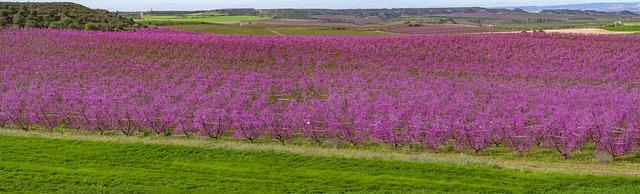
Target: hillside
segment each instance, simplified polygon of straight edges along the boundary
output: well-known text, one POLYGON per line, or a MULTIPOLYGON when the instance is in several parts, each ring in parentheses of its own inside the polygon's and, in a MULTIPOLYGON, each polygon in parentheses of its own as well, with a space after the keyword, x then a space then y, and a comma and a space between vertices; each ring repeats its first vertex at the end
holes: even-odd
POLYGON ((7 27, 42 28, 46 28, 63 29, 62 28, 113 31, 124 30, 124 29, 137 27, 137 24, 133 21, 117 14, 111 13, 105 10, 97 10, 91 9, 79 4, 71 3, 22 3, 0 2, 0 26, 7 27))
MULTIPOLYGON (((637 13, 627 11, 609 12, 590 10, 586 11, 578 10, 546 10, 539 13, 530 13, 521 9, 497 9, 477 7, 458 7, 456 8, 404 8, 382 9, 250 9, 220 9, 216 10, 187 12, 183 11, 162 11, 144 12, 149 16, 189 18, 196 14, 199 19, 201 14, 216 15, 212 17, 229 16, 245 16, 273 18, 269 21, 263 21, 247 22, 254 24, 276 24, 289 25, 293 21, 302 21, 306 23, 321 22, 334 25, 377 26, 411 22, 435 21, 437 23, 447 22, 474 25, 484 24, 491 25, 515 24, 518 28, 525 24, 532 23, 556 27, 565 24, 582 24, 586 21, 598 21, 602 23, 607 23, 612 20, 634 20, 640 17, 637 13), (581 22, 571 22, 576 20, 581 22)), ((140 14, 136 12, 128 12, 126 16, 141 19, 140 14)))
POLYGON ((547 14, 562 15, 571 15, 578 16, 582 15, 587 16, 597 16, 616 17, 635 17, 640 16, 640 14, 628 11, 610 12, 601 11, 593 10, 574 10, 564 9, 561 9, 557 10, 543 10, 539 13, 547 14))
POLYGON ((408 15, 434 15, 452 13, 493 13, 506 12, 510 13, 515 12, 522 12, 518 10, 491 9, 476 7, 462 7, 460 8, 405 8, 383 9, 301 9, 229 9, 217 10, 218 12, 230 15, 257 15, 275 18, 302 19, 316 18, 318 16, 329 16, 333 15, 342 16, 350 16, 363 18, 372 17, 376 17, 382 20, 388 20, 408 15))
POLYGON ((532 6, 512 7, 515 8, 522 9, 529 12, 540 12, 544 10, 563 10, 567 9, 576 10, 592 10, 610 12, 615 12, 628 11, 633 12, 640 13, 640 2, 632 2, 628 3, 597 3, 575 4, 562 5, 548 6, 532 6))
MULTIPOLYGON (((318 19, 331 22, 361 24, 381 24, 396 21, 405 16, 431 16, 460 13, 475 14, 491 13, 496 14, 528 14, 522 10, 494 9, 490 9, 478 7, 460 7, 458 8, 404 8, 382 9, 254 9, 250 8, 244 9, 223 9, 208 11, 205 12, 215 13, 220 15, 235 16, 256 16, 267 17, 275 19, 318 19)), ((201 13, 205 11, 186 12, 182 11, 154 11, 147 14, 158 15, 184 15, 188 14, 201 13)), ((131 17, 136 17, 138 13, 128 13, 131 17)))

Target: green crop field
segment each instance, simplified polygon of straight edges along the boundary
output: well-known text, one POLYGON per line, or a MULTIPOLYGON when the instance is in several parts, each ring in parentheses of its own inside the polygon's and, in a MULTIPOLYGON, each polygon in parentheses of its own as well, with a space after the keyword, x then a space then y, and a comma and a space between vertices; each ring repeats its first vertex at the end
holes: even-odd
POLYGON ((190 25, 178 25, 164 26, 165 28, 182 30, 195 32, 216 34, 229 35, 383 35, 388 34, 381 30, 373 29, 363 29, 343 28, 321 27, 293 27, 277 26, 255 25, 251 25, 243 26, 230 24, 228 25, 204 24, 192 24, 190 25))
POLYGON ((266 20, 271 18, 266 17, 254 16, 226 16, 204 15, 172 15, 168 16, 158 15, 145 15, 144 19, 139 19, 135 21, 143 22, 158 21, 181 22, 190 22, 213 23, 231 23, 236 22, 247 21, 266 20))
POLYGON ((176 29, 195 32, 204 33, 218 34, 225 35, 277 35, 266 28, 262 27, 251 26, 229 25, 212 25, 202 24, 200 25, 180 25, 164 26, 167 28, 172 29, 176 29))
POLYGON ((626 24, 628 25, 618 26, 613 26, 603 27, 603 29, 611 31, 628 32, 640 32, 640 25, 636 25, 626 24))
POLYGON ((287 152, 202 146, 197 140, 183 145, 177 145, 158 143, 148 143, 141 137, 126 139, 112 139, 87 135, 60 136, 56 134, 36 136, 3 131, 0 137, 0 181, 0 192, 67 193, 259 193, 342 193, 346 192, 409 193, 536 193, 544 192, 561 193, 640 193, 640 177, 602 176, 556 173, 547 173, 505 169, 493 166, 436 162, 412 162, 393 160, 353 158, 334 156, 314 156, 287 152))

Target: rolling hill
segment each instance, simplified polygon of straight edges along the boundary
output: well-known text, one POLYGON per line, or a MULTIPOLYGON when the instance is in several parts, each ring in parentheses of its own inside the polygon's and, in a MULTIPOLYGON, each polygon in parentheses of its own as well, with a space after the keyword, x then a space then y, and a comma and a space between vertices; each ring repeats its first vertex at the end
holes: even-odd
POLYGON ((136 23, 130 19, 121 16, 116 13, 112 13, 105 10, 101 10, 91 9, 79 4, 71 3, 24 3, 0 2, 0 26, 11 27, 38 28, 54 28, 98 30, 109 31, 116 31, 138 27, 136 23))
POLYGON ((640 2, 633 2, 629 3, 598 3, 576 4, 561 5, 549 6, 532 6, 510 7, 511 8, 516 8, 524 10, 530 12, 540 12, 544 10, 590 10, 610 12, 618 12, 627 11, 631 12, 640 13, 640 2))

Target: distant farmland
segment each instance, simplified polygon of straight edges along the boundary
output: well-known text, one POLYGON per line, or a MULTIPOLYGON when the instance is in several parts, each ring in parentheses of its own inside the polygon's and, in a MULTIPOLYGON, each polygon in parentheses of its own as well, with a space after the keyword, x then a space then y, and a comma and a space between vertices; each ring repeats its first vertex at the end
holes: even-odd
POLYGON ((467 25, 445 24, 434 24, 432 25, 427 25, 415 27, 408 27, 389 30, 389 32, 405 34, 453 34, 472 33, 491 32, 504 31, 504 29, 497 28, 488 26, 475 26, 467 25))
POLYGON ((258 25, 253 25, 243 26, 231 24, 190 24, 186 25, 177 25, 165 26, 162 28, 175 29, 203 33, 227 35, 384 35, 389 34, 379 29, 371 28, 366 28, 362 29, 349 27, 349 28, 338 27, 304 26, 280 26, 258 25))
POLYGON ((603 29, 611 31, 626 32, 640 32, 640 24, 627 24, 629 25, 615 26, 611 26, 603 27, 603 29))
POLYGON ((137 19, 136 21, 146 22, 147 21, 154 21, 183 22, 189 22, 212 23, 234 23, 244 21, 266 20, 271 19, 267 17, 253 16, 209 16, 187 15, 172 15, 168 16, 162 15, 145 15, 143 19, 137 19))
POLYGON ((640 40, 637 14, 566 10, 531 14, 520 10, 470 8, 344 9, 234 9, 202 11, 109 12, 68 4, 0 3, 0 193, 543 193, 640 193, 640 40))
POLYGON ((593 147, 594 154, 607 154, 614 160, 637 156, 640 129, 633 126, 640 121, 640 97, 637 86, 640 79, 637 63, 640 47, 635 36, 594 36, 536 33, 417 36, 272 36, 266 37, 244 36, 212 36, 168 30, 142 30, 134 32, 108 33, 50 30, 5 30, 0 33, 3 55, 0 59, 5 76, 0 79, 4 89, 0 96, 0 122, 28 131, 35 126, 51 130, 60 126, 95 132, 119 132, 128 136, 144 133, 209 137, 216 138, 229 136, 253 142, 264 140, 277 140, 282 143, 303 139, 321 146, 329 141, 344 146, 362 147, 373 144, 394 147, 418 147, 432 152, 453 149, 459 152, 481 153, 494 146, 506 147, 511 152, 523 154, 536 149, 550 150, 563 158, 571 158, 575 152, 593 147))

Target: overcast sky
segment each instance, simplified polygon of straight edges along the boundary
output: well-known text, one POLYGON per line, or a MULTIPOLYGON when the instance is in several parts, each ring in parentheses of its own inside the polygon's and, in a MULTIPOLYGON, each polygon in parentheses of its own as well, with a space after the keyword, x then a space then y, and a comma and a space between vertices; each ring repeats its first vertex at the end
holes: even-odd
MULTIPOLYGON (((226 8, 383 8, 432 7, 455 7, 478 6, 488 7, 507 6, 538 5, 552 5, 582 3, 603 2, 632 2, 640 0, 633 0, 629 1, 625 0, 530 0, 526 1, 518 0, 435 0, 58 0, 60 1, 75 2, 93 8, 107 9, 113 11, 160 10, 206 10, 226 8)), ((32 1, 37 1, 41 2, 44 0, 8 0, 21 2, 32 1)))

